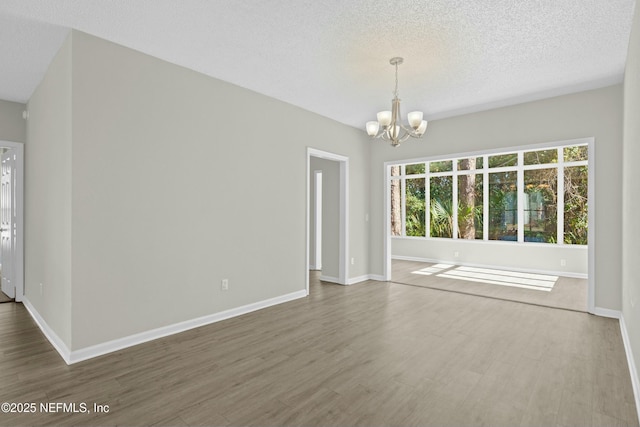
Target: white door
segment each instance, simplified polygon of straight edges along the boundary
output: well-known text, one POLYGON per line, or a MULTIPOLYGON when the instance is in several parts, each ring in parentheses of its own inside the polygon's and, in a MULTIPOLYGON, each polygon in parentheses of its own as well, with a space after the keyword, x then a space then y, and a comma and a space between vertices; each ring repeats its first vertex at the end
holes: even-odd
POLYGON ((14 201, 15 193, 14 183, 15 169, 15 157, 14 150, 8 150, 2 154, 1 158, 0 199, 0 238, 1 288, 3 293, 12 298, 15 298, 14 265, 15 256, 16 236, 15 205, 14 201))

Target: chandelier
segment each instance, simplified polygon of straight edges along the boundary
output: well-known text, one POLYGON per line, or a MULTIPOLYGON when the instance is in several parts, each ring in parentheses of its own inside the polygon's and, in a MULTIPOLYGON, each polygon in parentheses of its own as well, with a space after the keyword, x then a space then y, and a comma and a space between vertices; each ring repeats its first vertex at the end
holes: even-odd
POLYGON ((417 138, 421 138, 425 132, 427 127, 427 121, 423 120, 423 113, 419 111, 415 111, 408 113, 408 119, 409 127, 402 124, 400 113, 400 100, 398 97, 398 65, 403 64, 403 58, 399 57, 390 58, 390 64, 395 66, 395 84, 394 97, 392 100, 392 110, 377 112, 377 121, 370 121, 366 123, 366 130, 369 136, 376 138, 381 138, 390 142, 393 147, 398 146, 410 137, 417 138))

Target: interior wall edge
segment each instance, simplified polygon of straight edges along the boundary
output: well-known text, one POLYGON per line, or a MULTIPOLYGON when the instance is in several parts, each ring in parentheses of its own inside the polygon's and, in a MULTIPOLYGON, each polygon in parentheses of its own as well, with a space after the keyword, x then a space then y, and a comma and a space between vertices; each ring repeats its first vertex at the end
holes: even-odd
POLYGON ((60 355, 67 365, 71 365, 71 352, 64 342, 47 323, 37 310, 31 303, 25 295, 22 301, 23 304, 33 319, 36 324, 40 329, 45 337, 60 355))
POLYGON ((620 313, 619 320, 620 324, 620 328, 629 369, 635 401, 635 405, 639 421, 640 419, 640 380, 635 363, 630 340, 626 326, 624 317, 622 313, 620 313))

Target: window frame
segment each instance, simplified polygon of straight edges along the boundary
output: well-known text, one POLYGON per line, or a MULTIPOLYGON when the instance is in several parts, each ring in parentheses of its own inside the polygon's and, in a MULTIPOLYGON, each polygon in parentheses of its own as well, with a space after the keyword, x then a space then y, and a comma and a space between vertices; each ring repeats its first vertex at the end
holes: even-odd
MULTIPOLYGON (((480 151, 385 163, 385 177, 387 193, 390 193, 390 179, 398 179, 401 183, 402 215, 401 221, 402 225, 401 234, 395 236, 388 232, 389 237, 393 238, 427 240, 436 239, 463 240, 467 242, 484 242, 532 245, 537 246, 550 245, 554 246, 561 245, 583 247, 589 245, 575 244, 565 244, 564 239, 564 168, 580 166, 587 166, 588 170, 587 179, 589 203, 592 207, 591 199, 593 182, 593 138, 578 139, 517 147, 480 151), (525 171, 530 170, 553 169, 557 170, 556 243, 525 241, 524 206, 524 179, 525 171), (489 177, 490 173, 511 172, 515 171, 517 175, 517 241, 489 240, 489 177), (459 237, 458 209, 453 207, 458 206, 458 176, 472 174, 483 175, 483 228, 482 239, 463 239, 459 237), (450 175, 452 182, 452 207, 453 237, 430 237, 430 178, 450 175), (425 218, 426 236, 406 236, 406 179, 425 178, 425 218), (534 164, 524 165, 524 153, 548 150, 557 149, 557 158, 555 163, 534 164), (564 148, 577 146, 587 146, 587 160, 564 161, 564 148), (508 154, 517 154, 517 165, 491 168, 489 164, 489 157, 508 154), (459 161, 467 158, 482 158, 482 168, 470 170, 459 170, 459 161), (445 172, 430 172, 430 163, 452 161, 452 170, 445 172), (404 165, 413 165, 425 163, 424 173, 406 175, 404 165), (391 177, 390 170, 391 166, 401 166, 399 176, 391 177)), ((591 242, 591 220, 588 221, 588 242, 591 242)), ((390 211, 387 220, 391 224, 390 211)), ((589 219, 593 215, 589 212, 589 219)))

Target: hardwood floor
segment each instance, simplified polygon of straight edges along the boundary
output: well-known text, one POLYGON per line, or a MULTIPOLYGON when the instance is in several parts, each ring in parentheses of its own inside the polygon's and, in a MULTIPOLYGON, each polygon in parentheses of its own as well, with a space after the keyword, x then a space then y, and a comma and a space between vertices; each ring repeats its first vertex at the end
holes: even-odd
POLYGON ((2 292, 0 290, 0 303, 6 303, 14 301, 14 300, 15 299, 11 298, 2 292))
POLYGON ((429 425, 554 426, 639 425, 618 321, 581 313, 384 282, 367 282, 346 287, 319 282, 314 274, 309 297, 161 339, 68 367, 46 341, 21 304, 0 304, 0 402, 29 403, 69 402, 108 405, 109 413, 60 413, 0 414, 0 425, 251 425, 398 426, 429 425))
MULTIPOLYGON (((511 286, 483 283, 475 281, 456 278, 464 275, 464 271, 459 272, 453 271, 457 276, 449 275, 457 266, 446 268, 439 274, 432 274, 428 275, 418 274, 421 270, 427 270, 435 264, 414 261, 398 260, 392 260, 392 281, 398 283, 464 293, 475 295, 539 305, 578 311, 587 312, 587 294, 588 284, 586 279, 582 279, 563 277, 558 277, 550 292, 511 286)), ((523 273, 513 272, 513 277, 499 275, 498 280, 507 282, 511 280, 515 282, 522 281, 524 277, 523 273)), ((498 270, 493 270, 498 273, 503 273, 498 270)))

